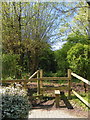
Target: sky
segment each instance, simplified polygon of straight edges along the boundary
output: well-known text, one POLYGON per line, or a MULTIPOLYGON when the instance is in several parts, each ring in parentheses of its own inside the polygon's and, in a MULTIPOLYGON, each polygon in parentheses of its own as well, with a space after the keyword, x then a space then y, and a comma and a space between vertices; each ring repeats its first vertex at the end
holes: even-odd
POLYGON ((62 48, 62 45, 66 43, 66 41, 61 42, 59 41, 53 44, 55 45, 52 45, 52 49, 53 51, 58 50, 62 48))

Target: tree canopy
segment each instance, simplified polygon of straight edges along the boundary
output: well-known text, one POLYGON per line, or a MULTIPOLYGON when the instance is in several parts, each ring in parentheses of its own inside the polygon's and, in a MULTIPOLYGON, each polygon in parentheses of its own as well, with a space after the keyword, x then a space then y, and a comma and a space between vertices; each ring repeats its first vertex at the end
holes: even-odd
MULTIPOLYGON (((3 46, 2 50, 3 56, 3 76, 7 77, 8 75, 10 76, 14 76, 19 79, 22 75, 22 73, 28 73, 32 74, 34 72, 38 69, 44 69, 46 73, 47 72, 54 72, 58 73, 57 76, 66 76, 66 72, 69 67, 73 69, 75 72, 78 67, 76 62, 78 58, 78 56, 75 57, 75 60, 73 55, 77 55, 77 49, 80 54, 80 48, 84 49, 86 55, 85 56, 80 58, 81 60, 83 57, 83 63, 80 59, 81 65, 85 63, 85 70, 87 66, 88 68, 88 63, 84 61, 85 59, 86 61, 86 56, 90 56, 87 54, 89 41, 88 36, 89 27, 88 26, 88 12, 87 10, 88 6, 86 2, 54 2, 51 3, 49 2, 2 2, 2 42, 3 46), (63 41, 67 42, 62 46, 62 48, 56 51, 52 51, 52 45, 56 43, 58 41, 63 41), (8 69, 7 75, 6 72, 9 66, 13 66, 8 69), (74 68, 74 63, 76 66, 76 68, 74 68), (74 62, 69 62, 72 61, 74 62)), ((87 61, 89 61, 89 58, 87 57, 87 61)), ((81 68, 82 70, 83 72, 83 68, 81 68)), ((87 74, 86 70, 85 73, 87 74)))

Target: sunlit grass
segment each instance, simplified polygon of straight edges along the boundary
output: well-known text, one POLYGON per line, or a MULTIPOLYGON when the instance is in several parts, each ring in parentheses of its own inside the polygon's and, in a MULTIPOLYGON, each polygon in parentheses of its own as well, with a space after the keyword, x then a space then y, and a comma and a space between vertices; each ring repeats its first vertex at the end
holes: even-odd
MULTIPOLYGON (((77 98, 73 93, 71 96, 71 100, 73 104, 74 102, 77 106, 82 108, 82 109, 86 111, 90 110, 90 108, 85 105, 82 101, 81 102, 79 98, 77 98)), ((90 93, 85 94, 87 93, 81 93, 83 94, 79 93, 81 94, 77 93, 82 97, 84 98, 82 99, 85 99, 89 104, 90 102, 90 98, 89 97, 90 93)))

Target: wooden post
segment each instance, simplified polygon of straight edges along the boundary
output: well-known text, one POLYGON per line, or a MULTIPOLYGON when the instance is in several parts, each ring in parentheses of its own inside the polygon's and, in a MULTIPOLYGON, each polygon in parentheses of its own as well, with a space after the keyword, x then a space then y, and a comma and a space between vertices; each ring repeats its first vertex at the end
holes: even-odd
POLYGON ((24 87, 26 89, 27 89, 27 85, 26 78, 25 76, 24 87))
MULTIPOLYGON (((44 77, 43 76, 43 70, 41 68, 40 73, 40 78, 44 77)), ((43 81, 41 79, 40 84, 41 89, 43 86, 43 81)))
POLYGON ((68 84, 68 99, 70 99, 71 95, 71 71, 72 70, 68 69, 68 79, 69 77, 68 84))
POLYGON ((55 90, 55 98, 56 108, 60 107, 59 106, 59 100, 60 96, 59 98, 60 94, 60 91, 59 90, 55 90))
MULTIPOLYGON (((43 76, 43 70, 41 68, 40 73, 40 78, 44 77, 43 76)), ((40 80, 40 88, 43 88, 43 82, 44 81, 40 80)), ((43 90, 39 92, 41 93, 40 94, 44 95, 43 94, 43 90)))
MULTIPOLYGON (((40 81, 41 80, 37 79, 37 95, 41 94, 40 93, 40 81)), ((39 71, 37 74, 37 78, 39 78, 39 71)))

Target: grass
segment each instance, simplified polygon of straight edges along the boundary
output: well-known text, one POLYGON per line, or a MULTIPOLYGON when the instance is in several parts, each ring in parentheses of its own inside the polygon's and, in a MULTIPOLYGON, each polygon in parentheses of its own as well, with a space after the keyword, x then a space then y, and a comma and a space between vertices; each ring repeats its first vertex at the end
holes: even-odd
MULTIPOLYGON (((77 104, 75 105, 81 108, 86 111, 90 110, 90 108, 89 108, 81 101, 73 94, 71 96, 71 102, 75 104, 77 104)), ((80 95, 87 101, 90 103, 89 95, 88 94, 82 93, 83 94, 78 94, 80 95)), ((90 93, 89 92, 89 94, 90 94, 90 93)))

